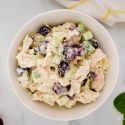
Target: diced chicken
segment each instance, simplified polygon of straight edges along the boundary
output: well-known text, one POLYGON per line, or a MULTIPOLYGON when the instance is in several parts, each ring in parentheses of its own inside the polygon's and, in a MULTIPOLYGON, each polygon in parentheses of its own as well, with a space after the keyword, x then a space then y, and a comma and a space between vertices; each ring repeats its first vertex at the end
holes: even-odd
POLYGON ((37 90, 37 86, 31 83, 28 84, 28 88, 29 88, 31 92, 35 92, 37 90))
POLYGON ((75 99, 76 97, 76 100, 84 104, 86 104, 96 100, 96 99, 99 95, 99 92, 95 92, 91 90, 90 89, 90 81, 88 80, 85 85, 85 87, 84 85, 81 89, 81 93, 80 94, 76 94, 75 99))
POLYGON ((59 78, 59 82, 62 86, 66 86, 70 84, 69 79, 66 79, 65 77, 61 77, 59 78))
POLYGON ((37 88, 38 90, 38 91, 46 93, 53 93, 52 89, 53 87, 53 82, 52 84, 48 83, 44 83, 37 88))
POLYGON ((53 106, 58 97, 58 96, 54 94, 55 95, 46 93, 42 93, 38 91, 34 93, 33 96, 33 100, 43 101, 48 104, 52 106, 53 106))
POLYGON ((102 66, 103 70, 106 70, 108 68, 109 64, 108 58, 104 58, 102 61, 102 66))
POLYGON ((88 91, 85 91, 81 93, 77 96, 76 95, 76 100, 84 104, 91 103, 89 102, 95 101, 95 99, 99 96, 99 92, 95 92, 90 90, 86 90, 88 91))
POLYGON ((95 90, 95 91, 99 91, 102 90, 103 86, 104 88, 104 74, 102 70, 98 70, 100 71, 97 71, 96 75, 97 73, 97 75, 95 79, 91 84, 91 88, 95 90))
POLYGON ((69 92, 68 93, 69 96, 73 96, 75 94, 79 94, 80 92, 80 88, 81 84, 76 82, 77 81, 73 81, 77 83, 73 83, 69 92))
POLYGON ((26 52, 27 52, 29 48, 33 42, 33 39, 28 35, 26 35, 25 39, 23 41, 23 51, 26 52))
POLYGON ((52 56, 49 56, 47 54, 43 61, 42 65, 43 67, 54 66, 54 64, 52 56))
POLYGON ((56 100, 57 100, 58 96, 50 94, 43 94, 42 96, 42 100, 46 103, 52 106, 54 105, 56 100))
POLYGON ((84 66, 80 66, 76 73, 75 78, 75 80, 77 80, 81 82, 82 81, 86 78, 88 73, 89 73, 90 67, 89 66, 89 62, 87 61, 85 61, 83 65, 84 66))
POLYGON ((61 97, 57 100, 56 101, 58 105, 59 103, 59 106, 63 106, 67 104, 66 103, 70 100, 69 99, 67 96, 63 96, 61 97))
POLYGON ((22 52, 19 53, 16 57, 18 61, 18 65, 22 68, 29 68, 35 66, 36 60, 36 56, 34 55, 27 54, 22 51, 22 52))
POLYGON ((23 79, 23 77, 19 77, 17 78, 20 83, 21 83, 22 87, 27 88, 28 88, 29 82, 29 81, 23 79))
POLYGON ((31 99, 36 100, 42 101, 42 93, 40 91, 36 91, 33 95, 33 98, 31 99))
POLYGON ((89 57, 91 64, 90 64, 93 68, 95 64, 107 56, 101 51, 103 50, 100 49, 96 49, 94 53, 89 57))
POLYGON ((45 68, 41 68, 35 71, 39 74, 39 77, 33 77, 34 82, 36 83, 40 83, 47 82, 49 77, 49 73, 48 70, 44 69, 45 68))

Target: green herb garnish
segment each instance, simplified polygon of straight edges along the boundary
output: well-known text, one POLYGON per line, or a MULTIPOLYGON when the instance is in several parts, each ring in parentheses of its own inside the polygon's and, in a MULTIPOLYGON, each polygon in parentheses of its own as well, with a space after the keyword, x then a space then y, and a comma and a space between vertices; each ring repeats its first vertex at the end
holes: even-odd
POLYGON ((114 105, 118 112, 119 111, 122 115, 123 113, 123 125, 125 125, 125 92, 122 93, 116 97, 114 101, 114 105))
POLYGON ((114 103, 115 108, 120 112, 120 113, 125 114, 125 92, 123 93, 122 93, 115 98, 114 103))

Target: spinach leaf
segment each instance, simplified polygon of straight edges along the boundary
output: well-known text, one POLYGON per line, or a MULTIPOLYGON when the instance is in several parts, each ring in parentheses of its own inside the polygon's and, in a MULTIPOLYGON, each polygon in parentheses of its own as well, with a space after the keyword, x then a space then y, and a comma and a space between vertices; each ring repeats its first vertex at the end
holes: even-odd
MULTIPOLYGON (((125 92, 122 93, 116 97, 114 101, 114 105, 117 110, 124 115, 125 115, 125 92)), ((125 125, 125 123, 123 124, 125 125)), ((124 122, 125 122, 125 121, 124 120, 124 122)))
POLYGON ((125 114, 123 117, 123 125, 125 125, 125 114))

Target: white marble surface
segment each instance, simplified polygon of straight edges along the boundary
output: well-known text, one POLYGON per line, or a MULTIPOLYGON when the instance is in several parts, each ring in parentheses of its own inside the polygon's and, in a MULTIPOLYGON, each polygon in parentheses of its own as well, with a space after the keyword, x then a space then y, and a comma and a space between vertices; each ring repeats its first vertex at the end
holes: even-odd
POLYGON ((116 125, 121 125, 121 119, 120 115, 114 108, 112 104, 114 97, 119 93, 125 90, 125 76, 124 78, 125 70, 125 55, 124 57, 125 51, 125 23, 117 24, 112 27, 105 26, 111 34, 117 46, 120 58, 120 75, 118 83, 115 89, 112 94, 102 107, 87 117, 76 121, 64 122, 54 121, 43 118, 38 116, 27 109, 22 105, 14 94, 10 86, 7 76, 6 63, 7 53, 12 39, 15 34, 22 25, 29 19, 33 16, 34 16, 42 12, 63 7, 58 4, 52 0, 0 0, 0 58, 1 56, 0 63, 0 112, 0 116, 3 120, 4 121, 4 125, 43 125, 41 124, 48 125, 69 125, 67 124, 74 125, 103 125, 107 124, 116 125))

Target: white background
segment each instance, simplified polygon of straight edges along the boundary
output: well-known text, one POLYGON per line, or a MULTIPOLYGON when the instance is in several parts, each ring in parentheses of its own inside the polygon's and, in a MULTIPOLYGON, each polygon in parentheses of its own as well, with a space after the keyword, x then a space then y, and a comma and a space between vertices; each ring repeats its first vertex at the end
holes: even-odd
POLYGON ((87 117, 76 121, 64 122, 54 121, 43 118, 38 116, 27 109, 22 105, 14 94, 11 88, 8 80, 6 62, 8 50, 12 40, 15 34, 19 29, 27 20, 36 15, 43 12, 50 10, 60 8, 64 8, 53 0, 0 0, 0 118, 2 118, 4 122, 4 125, 57 125, 89 125, 121 125, 121 117, 119 113, 114 109, 113 104, 113 100, 116 95, 125 90, 125 76, 124 78, 125 70, 125 55, 124 57, 125 51, 125 23, 117 24, 116 24, 112 27, 105 26, 111 34, 117 46, 119 54, 120 60, 120 75, 119 80, 115 89, 103 106, 87 117))

